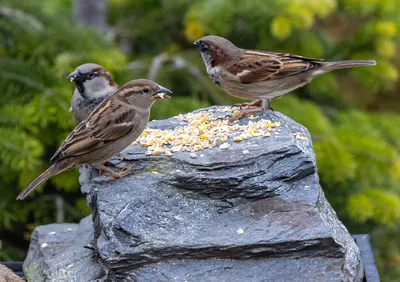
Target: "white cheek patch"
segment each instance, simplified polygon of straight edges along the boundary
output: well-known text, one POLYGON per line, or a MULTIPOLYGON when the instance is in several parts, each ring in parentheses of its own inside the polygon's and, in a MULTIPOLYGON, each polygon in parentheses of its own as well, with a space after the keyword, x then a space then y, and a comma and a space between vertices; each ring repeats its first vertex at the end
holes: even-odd
POLYGON ((246 75, 252 72, 248 70, 244 70, 236 74, 237 77, 245 76, 246 75))

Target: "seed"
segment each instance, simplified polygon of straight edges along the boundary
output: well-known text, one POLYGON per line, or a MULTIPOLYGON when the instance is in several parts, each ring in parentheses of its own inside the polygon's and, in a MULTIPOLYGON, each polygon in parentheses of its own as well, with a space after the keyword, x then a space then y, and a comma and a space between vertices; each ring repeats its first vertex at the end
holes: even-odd
POLYGON ((224 143, 220 145, 219 148, 222 149, 228 149, 231 145, 228 143, 224 143))
POLYGON ((162 150, 161 149, 157 149, 153 151, 152 154, 153 155, 158 155, 162 153, 162 150))
POLYGON ((308 138, 300 135, 301 134, 297 134, 296 137, 297 140, 301 140, 304 141, 308 140, 308 138))

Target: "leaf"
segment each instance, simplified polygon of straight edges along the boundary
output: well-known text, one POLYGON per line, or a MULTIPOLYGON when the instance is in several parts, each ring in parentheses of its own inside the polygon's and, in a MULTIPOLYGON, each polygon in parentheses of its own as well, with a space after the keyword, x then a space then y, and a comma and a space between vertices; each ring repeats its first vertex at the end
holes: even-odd
POLYGON ((286 17, 282 16, 278 16, 273 19, 273 20, 271 24, 271 31, 272 35, 280 40, 284 40, 284 39, 288 38, 291 33, 292 29, 291 27, 290 20, 286 17))
POLYGON ((354 195, 350 197, 347 204, 347 208, 352 218, 357 221, 364 222, 368 220, 372 220, 380 224, 384 224, 393 227, 396 221, 400 220, 400 198, 395 194, 391 192, 378 189, 372 189, 363 193, 354 195))

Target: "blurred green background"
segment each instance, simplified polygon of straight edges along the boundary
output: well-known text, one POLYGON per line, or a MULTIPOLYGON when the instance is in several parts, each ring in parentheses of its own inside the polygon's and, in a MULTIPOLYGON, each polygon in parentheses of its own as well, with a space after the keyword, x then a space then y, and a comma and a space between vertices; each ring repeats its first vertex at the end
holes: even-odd
POLYGON ((77 170, 66 172, 52 179, 25 201, 15 201, 17 194, 48 166, 50 157, 74 126, 71 114, 68 110, 73 85, 64 78, 80 63, 95 62, 106 67, 120 85, 131 79, 141 77, 151 78, 174 91, 174 97, 171 101, 156 104, 152 111, 152 118, 160 119, 214 104, 230 104, 237 102, 213 85, 206 72, 197 49, 191 43, 204 35, 215 34, 226 37, 240 47, 291 53, 330 60, 357 59, 375 59, 378 66, 334 72, 316 79, 309 85, 273 102, 273 107, 306 126, 311 132, 317 156, 321 184, 330 202, 340 218, 352 234, 361 233, 370 234, 382 281, 400 281, 400 115, 399 74, 400 62, 396 55, 399 50, 400 1, 396 0, 172 0, 165 1, 131 0, 86 0, 86 3, 106 4, 103 10, 89 9, 85 11, 81 0, 2 0, 0 5, 0 151, 0 238, 2 245, 0 260, 23 260, 27 250, 31 231, 35 226, 55 222, 76 222, 90 212, 79 190, 77 170), (84 22, 89 10, 98 19, 96 23, 84 22))

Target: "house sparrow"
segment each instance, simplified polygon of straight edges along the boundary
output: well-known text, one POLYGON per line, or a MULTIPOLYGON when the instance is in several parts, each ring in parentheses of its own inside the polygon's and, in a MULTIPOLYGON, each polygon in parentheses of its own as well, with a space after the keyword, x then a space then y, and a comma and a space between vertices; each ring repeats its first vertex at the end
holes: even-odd
POLYGON ((334 70, 362 66, 369 66, 376 65, 375 60, 354 60, 330 62, 324 62, 320 59, 308 58, 296 55, 278 53, 263 51, 247 50, 239 48, 225 38, 211 35, 212 36, 206 36, 194 42, 199 49, 203 60, 205 64, 207 72, 215 84, 229 94, 238 98, 256 100, 252 103, 244 103, 239 106, 254 106, 257 108, 251 109, 247 109, 230 119, 235 120, 241 117, 258 111, 262 109, 266 110, 271 109, 270 104, 271 99, 281 96, 307 84, 314 78, 320 75, 334 70))
POLYGON ((72 73, 67 76, 70 81, 75 83, 76 87, 73 92, 71 100, 71 105, 70 112, 72 110, 75 121, 77 125, 83 120, 106 98, 114 93, 118 90, 118 86, 114 81, 110 73, 106 69, 99 65, 92 63, 87 63, 77 67, 72 73))
POLYGON ((18 195, 17 199, 23 200, 39 185, 47 180, 51 177, 67 170, 87 164, 91 164, 96 166, 111 174, 112 178, 117 178, 126 176, 131 171, 125 171, 118 173, 104 166, 103 162, 121 151, 139 137, 139 136, 145 128, 149 120, 151 105, 158 100, 171 98, 165 92, 173 93, 171 91, 150 80, 142 79, 137 79, 129 82, 124 85, 115 93, 102 102, 97 108, 72 131, 56 152, 51 159, 52 165, 26 188, 18 195))

